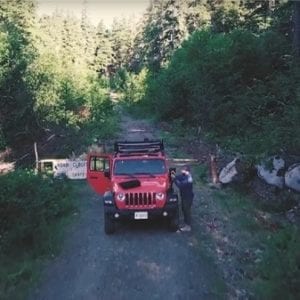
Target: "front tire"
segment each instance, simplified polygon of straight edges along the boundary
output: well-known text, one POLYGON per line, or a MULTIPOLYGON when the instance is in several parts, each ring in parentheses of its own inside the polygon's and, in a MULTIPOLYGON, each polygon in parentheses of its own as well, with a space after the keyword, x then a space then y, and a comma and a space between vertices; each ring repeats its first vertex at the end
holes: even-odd
POLYGON ((104 214, 104 230, 107 235, 113 234, 115 231, 115 223, 111 216, 107 214, 104 214))

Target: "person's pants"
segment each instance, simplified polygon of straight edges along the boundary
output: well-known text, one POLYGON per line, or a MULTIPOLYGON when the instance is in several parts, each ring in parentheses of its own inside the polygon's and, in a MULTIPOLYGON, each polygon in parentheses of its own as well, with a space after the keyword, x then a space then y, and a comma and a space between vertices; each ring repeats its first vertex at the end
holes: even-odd
POLYGON ((189 199, 182 199, 182 208, 184 219, 185 224, 190 226, 191 224, 191 208, 193 200, 189 199))

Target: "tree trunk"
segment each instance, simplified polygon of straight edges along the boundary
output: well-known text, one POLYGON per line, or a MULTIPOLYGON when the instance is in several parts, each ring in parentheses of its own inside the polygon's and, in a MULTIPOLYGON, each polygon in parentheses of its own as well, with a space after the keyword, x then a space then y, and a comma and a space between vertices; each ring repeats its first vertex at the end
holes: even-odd
POLYGON ((294 32, 293 41, 295 53, 296 56, 300 56, 300 1, 294 1, 294 9, 293 18, 294 32))

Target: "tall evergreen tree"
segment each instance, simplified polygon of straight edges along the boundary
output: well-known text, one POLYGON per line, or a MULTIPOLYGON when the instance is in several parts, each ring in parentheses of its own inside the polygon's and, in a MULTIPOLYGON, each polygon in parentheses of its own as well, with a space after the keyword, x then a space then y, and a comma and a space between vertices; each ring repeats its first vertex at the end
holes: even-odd
POLYGON ((130 58, 130 53, 132 52, 134 36, 133 29, 129 20, 125 18, 119 19, 114 19, 111 30, 111 41, 113 53, 113 62, 116 68, 124 67, 128 65, 130 58))
POLYGON ((202 1, 188 0, 187 1, 183 1, 181 5, 184 12, 184 16, 187 29, 189 34, 196 30, 206 26, 210 24, 211 17, 210 13, 209 8, 206 1, 202 1))
POLYGON ((94 53, 94 66, 96 71, 100 74, 105 74, 106 72, 107 66, 111 64, 112 62, 112 47, 109 33, 107 29, 105 27, 103 21, 100 21, 97 27, 96 32, 96 45, 94 53))
POLYGON ((85 59, 87 65, 91 68, 93 65, 94 61, 94 57, 96 45, 96 30, 94 26, 90 23, 87 13, 87 0, 84 0, 83 5, 83 7, 81 15, 81 27, 82 43, 84 55, 84 59, 85 59))
POLYGON ((35 122, 33 109, 34 101, 31 92, 26 83, 26 74, 28 67, 33 60, 35 52, 32 45, 31 31, 35 20, 34 15, 34 2, 30 0, 23 1, 19 0, 14 0, 1 3, 0 10, 0 37, 1 41, 0 52, 0 107, 0 122, 1 130, 6 138, 11 141, 16 138, 15 133, 19 136, 25 134, 30 134, 31 129, 36 125, 35 122))
POLYGON ((144 55, 150 68, 154 71, 159 70, 162 66, 166 64, 174 50, 179 47, 180 44, 187 34, 183 12, 179 9, 181 8, 179 0, 170 0, 166 1, 158 0, 153 0, 145 16, 146 18, 146 22, 143 33, 144 39, 144 55))

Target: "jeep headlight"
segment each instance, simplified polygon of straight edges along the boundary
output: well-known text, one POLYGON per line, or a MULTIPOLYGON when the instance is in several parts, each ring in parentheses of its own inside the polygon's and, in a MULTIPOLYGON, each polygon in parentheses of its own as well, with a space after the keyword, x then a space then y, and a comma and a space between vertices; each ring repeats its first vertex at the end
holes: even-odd
POLYGON ((164 193, 157 193, 156 196, 156 200, 161 201, 162 199, 163 201, 165 197, 164 193))
POLYGON ((124 193, 118 193, 116 199, 117 197, 117 200, 121 201, 125 201, 125 197, 126 198, 124 193))

